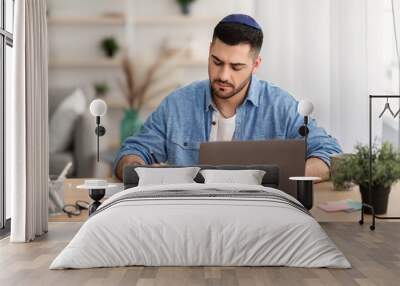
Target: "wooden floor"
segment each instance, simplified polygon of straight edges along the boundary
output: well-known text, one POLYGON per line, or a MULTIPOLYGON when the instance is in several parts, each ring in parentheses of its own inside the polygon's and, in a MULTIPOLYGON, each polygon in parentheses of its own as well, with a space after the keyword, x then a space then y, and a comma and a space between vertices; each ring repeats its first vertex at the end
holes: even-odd
MULTIPOLYGON (((164 285, 170 286, 187 285, 254 285, 258 286, 265 285, 380 285, 385 286, 400 285, 400 280, 397 275, 400 271, 400 222, 377 221, 377 227, 376 231, 370 231, 368 222, 370 218, 366 218, 366 224, 362 226, 358 225, 359 213, 327 213, 315 207, 311 211, 316 220, 320 222, 322 226, 352 264, 353 268, 348 270, 334 269, 311 269, 280 267, 134 267, 76 270, 48 270, 49 265, 71 239, 78 230, 87 217, 87 212, 83 212, 81 216, 69 218, 65 215, 54 216, 50 218, 49 233, 29 244, 10 244, 8 238, 0 240, 0 286, 33 285, 164 285)), ((344 192, 334 191, 331 183, 324 183, 315 185, 315 206, 323 202, 348 198, 359 200, 360 196, 357 188, 344 192)), ((83 180, 73 179, 66 182, 65 197, 66 203, 72 203, 79 199, 90 200, 85 190, 77 190, 76 185, 80 184, 83 180)), ((388 215, 400 215, 400 184, 393 188, 390 197, 388 215)))
POLYGON ((77 270, 48 270, 49 264, 70 240, 82 224, 77 222, 67 223, 50 223, 49 233, 43 237, 28 244, 10 244, 7 238, 0 241, 0 286, 33 285, 138 285, 142 286, 157 285, 177 286, 182 285, 244 285, 248 286, 277 285, 378 285, 386 286, 399 285, 400 261, 400 223, 394 222, 379 222, 377 229, 373 232, 368 229, 367 225, 361 226, 356 223, 335 223, 329 222, 321 224, 331 238, 344 253, 354 267, 348 270, 338 269, 314 269, 279 267, 132 267, 77 270))

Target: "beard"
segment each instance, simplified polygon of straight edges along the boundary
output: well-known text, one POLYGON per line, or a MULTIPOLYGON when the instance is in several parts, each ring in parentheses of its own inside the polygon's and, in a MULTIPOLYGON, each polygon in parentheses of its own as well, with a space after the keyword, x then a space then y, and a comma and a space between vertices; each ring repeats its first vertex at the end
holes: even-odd
POLYGON ((232 84, 227 81, 223 81, 219 79, 217 79, 213 80, 211 85, 212 93, 215 96, 221 99, 222 99, 226 100, 231 98, 243 90, 244 87, 250 82, 251 78, 251 73, 250 76, 243 81, 243 82, 239 84, 237 88, 232 84), (221 83, 227 85, 233 89, 231 92, 224 94, 226 88, 220 88, 222 87, 214 88, 214 83, 221 83))

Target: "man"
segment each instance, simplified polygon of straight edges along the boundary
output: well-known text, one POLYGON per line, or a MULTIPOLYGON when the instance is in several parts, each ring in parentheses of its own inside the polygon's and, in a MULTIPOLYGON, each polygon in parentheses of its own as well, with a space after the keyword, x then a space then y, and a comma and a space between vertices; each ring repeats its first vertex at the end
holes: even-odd
MULTIPOLYGON (((222 19, 215 28, 209 50, 208 68, 209 80, 195 82, 177 90, 164 99, 156 111, 150 115, 140 132, 135 136, 127 138, 115 160, 114 168, 116 176, 121 179, 124 166, 132 164, 156 164, 168 161, 169 164, 184 165, 198 164, 199 148, 200 143, 207 141, 239 140, 286 139, 299 138, 298 128, 303 124, 303 118, 297 111, 298 102, 290 95, 278 87, 257 79, 255 74, 261 63, 260 51, 263 39, 262 29, 255 20, 249 16, 240 14, 233 14, 222 19)), ((315 120, 310 120, 306 167, 306 176, 318 176, 325 180, 329 178, 330 155, 342 152, 336 140, 330 136, 321 128, 317 126, 315 120)))

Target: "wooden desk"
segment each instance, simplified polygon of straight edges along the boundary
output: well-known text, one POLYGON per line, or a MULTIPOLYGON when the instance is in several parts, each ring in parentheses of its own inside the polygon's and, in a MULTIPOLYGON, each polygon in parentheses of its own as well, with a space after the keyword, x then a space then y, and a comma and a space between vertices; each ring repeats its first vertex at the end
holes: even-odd
MULTIPOLYGON (((334 201, 348 199, 360 201, 361 199, 360 193, 357 186, 348 191, 335 191, 331 182, 325 182, 314 185, 314 206, 310 211, 317 221, 322 222, 330 222, 334 221, 358 223, 360 216, 360 212, 347 213, 343 212, 333 212, 329 213, 322 210, 317 207, 320 204, 329 201, 334 201)), ((81 178, 76 179, 66 179, 64 183, 64 197, 65 204, 73 204, 78 200, 83 200, 91 203, 92 200, 88 197, 88 190, 78 189, 75 187, 82 184, 85 179, 81 178)), ((389 197, 388 216, 400 216, 400 183, 393 186, 389 197)), ((73 216, 69 217, 65 214, 53 216, 49 216, 49 222, 81 222, 86 220, 88 216, 88 210, 83 210, 80 216, 73 216)), ((371 220, 371 215, 365 215, 365 223, 368 224, 371 220)), ((111 178, 106 181, 113 182, 120 182, 111 178)))

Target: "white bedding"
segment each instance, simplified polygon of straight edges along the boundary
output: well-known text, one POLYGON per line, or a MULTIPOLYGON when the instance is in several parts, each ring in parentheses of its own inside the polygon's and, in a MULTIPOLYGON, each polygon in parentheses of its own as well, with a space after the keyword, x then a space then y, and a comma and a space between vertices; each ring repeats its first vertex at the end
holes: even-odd
POLYGON ((261 186, 230 184, 193 184, 135 187, 116 194, 100 205, 104 209, 88 219, 72 240, 50 265, 50 269, 108 267, 134 265, 157 266, 192 266, 196 265, 233 266, 278 266, 351 268, 350 264, 313 217, 288 204, 272 200, 265 200, 260 198, 210 197, 153 198, 115 202, 125 196, 136 195, 140 192, 151 191, 186 190, 207 192, 207 188, 221 191, 260 190, 273 194, 280 195, 298 203, 294 198, 278 190, 261 186))

